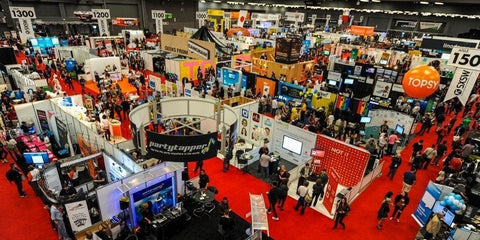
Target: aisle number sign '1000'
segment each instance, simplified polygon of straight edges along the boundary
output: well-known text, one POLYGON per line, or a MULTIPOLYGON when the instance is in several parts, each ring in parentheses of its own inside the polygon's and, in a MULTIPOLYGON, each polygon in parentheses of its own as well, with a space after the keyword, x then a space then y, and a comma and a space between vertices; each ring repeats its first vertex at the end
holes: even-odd
POLYGON ((12 18, 14 19, 18 19, 19 21, 20 26, 21 34, 20 34, 22 42, 26 42, 26 40, 35 36, 32 24, 32 20, 30 19, 34 19, 36 18, 35 9, 32 7, 18 7, 12 6, 8 9, 10 9, 10 13, 12 18))
POLYGON ((98 27, 100 36, 110 36, 110 34, 108 26, 108 22, 107 20, 111 18, 110 11, 109 9, 91 9, 93 15, 93 19, 97 19, 98 23, 98 27))

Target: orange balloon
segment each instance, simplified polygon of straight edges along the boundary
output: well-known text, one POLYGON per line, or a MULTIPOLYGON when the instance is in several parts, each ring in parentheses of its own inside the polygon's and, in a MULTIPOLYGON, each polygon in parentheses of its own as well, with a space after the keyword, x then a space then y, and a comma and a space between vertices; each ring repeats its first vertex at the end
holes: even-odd
POLYGON ((402 84, 404 90, 407 95, 416 98, 424 98, 429 96, 433 94, 438 88, 440 84, 440 75, 434 67, 425 65, 421 65, 413 68, 408 71, 404 76, 402 84))

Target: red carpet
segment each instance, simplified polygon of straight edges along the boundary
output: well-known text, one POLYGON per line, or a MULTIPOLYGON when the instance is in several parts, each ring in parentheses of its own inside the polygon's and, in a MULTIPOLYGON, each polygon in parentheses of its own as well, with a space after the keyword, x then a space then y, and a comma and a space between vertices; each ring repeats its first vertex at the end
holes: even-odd
MULTIPOLYGON (((393 181, 389 180, 386 176, 391 157, 385 157, 385 163, 382 176, 376 179, 351 205, 352 210, 349 215, 345 218, 346 230, 340 229, 333 230, 333 221, 312 209, 307 208, 304 215, 300 216, 293 208, 297 202, 289 197, 285 206, 285 211, 278 211, 280 221, 269 220, 271 237, 281 240, 286 239, 311 239, 326 238, 330 240, 337 239, 380 239, 397 240, 414 239, 419 229, 418 225, 411 216, 418 204, 425 190, 429 180, 434 179, 440 168, 429 166, 428 170, 418 170, 417 175, 417 183, 413 187, 409 194, 411 200, 400 219, 400 223, 388 220, 384 224, 383 230, 376 230, 377 220, 376 215, 385 194, 389 191, 393 191, 395 195, 401 192, 403 173, 409 169, 408 160, 411 154, 412 144, 422 138, 424 139, 424 148, 436 142, 436 135, 433 127, 431 132, 420 137, 416 137, 405 149, 402 153, 402 163, 393 181)), ((248 193, 263 194, 269 189, 267 184, 233 167, 228 173, 222 173, 222 162, 218 159, 213 159, 204 162, 204 167, 211 180, 211 184, 219 188, 219 193, 216 197, 218 201, 224 196, 228 196, 233 211, 245 218, 245 214, 250 211, 250 206, 248 193)), ((196 164, 190 163, 189 167, 190 177, 192 177, 192 170, 196 164)), ((444 139, 451 142, 452 134, 444 139)))
MULTIPOLYGON (((32 189, 25 180, 23 183, 23 187, 28 196, 25 198, 21 198, 18 194, 15 183, 10 184, 5 177, 5 173, 9 170, 9 164, 4 163, 0 163, 0 170, 1 174, 0 181, 0 196, 2 196, 1 210, 2 216, 0 219, 0 226, 2 226, 2 230, 0 232, 0 239, 5 240, 53 240, 58 239, 57 233, 53 230, 49 220, 49 212, 42 207, 44 207, 40 198, 36 197, 32 189)), ((13 162, 10 157, 9 161, 13 162)))

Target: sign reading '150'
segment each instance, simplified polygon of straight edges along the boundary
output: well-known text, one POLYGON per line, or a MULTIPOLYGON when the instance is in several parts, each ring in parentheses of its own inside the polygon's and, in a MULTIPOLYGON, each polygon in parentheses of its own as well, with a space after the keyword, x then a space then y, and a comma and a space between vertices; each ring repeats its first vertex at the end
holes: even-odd
POLYGON ((11 17, 14 18, 28 18, 32 19, 37 17, 36 16, 35 11, 33 7, 15 7, 11 6, 10 9, 11 17))
POLYGON ((461 48, 455 47, 452 51, 451 55, 448 61, 447 65, 453 66, 466 69, 476 70, 480 70, 480 50, 468 48, 461 48))

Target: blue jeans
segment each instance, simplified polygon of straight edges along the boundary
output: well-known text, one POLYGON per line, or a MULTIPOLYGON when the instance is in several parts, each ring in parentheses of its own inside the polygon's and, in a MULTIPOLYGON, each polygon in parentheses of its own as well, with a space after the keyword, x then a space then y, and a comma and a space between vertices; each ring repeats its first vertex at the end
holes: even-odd
POLYGON ((263 167, 262 165, 261 169, 262 173, 262 177, 266 178, 269 177, 269 169, 268 165, 267 167, 263 167))
POLYGON ((300 215, 303 215, 306 207, 306 204, 305 197, 300 196, 297 202, 297 204, 295 208, 295 210, 298 210, 299 207, 301 207, 300 215))

